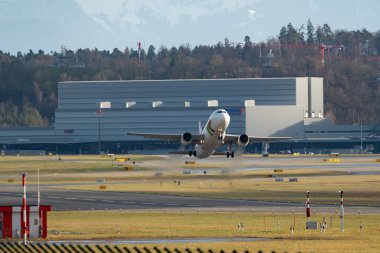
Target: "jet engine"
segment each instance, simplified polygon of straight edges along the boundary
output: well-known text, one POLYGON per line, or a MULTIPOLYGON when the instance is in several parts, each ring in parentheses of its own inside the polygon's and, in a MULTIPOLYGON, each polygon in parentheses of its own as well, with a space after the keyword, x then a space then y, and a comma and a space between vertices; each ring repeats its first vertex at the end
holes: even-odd
POLYGON ((248 135, 244 134, 241 134, 238 139, 238 146, 243 147, 247 146, 249 142, 249 138, 248 135))
POLYGON ((187 145, 191 144, 192 140, 192 134, 188 132, 185 132, 181 137, 181 145, 187 145))

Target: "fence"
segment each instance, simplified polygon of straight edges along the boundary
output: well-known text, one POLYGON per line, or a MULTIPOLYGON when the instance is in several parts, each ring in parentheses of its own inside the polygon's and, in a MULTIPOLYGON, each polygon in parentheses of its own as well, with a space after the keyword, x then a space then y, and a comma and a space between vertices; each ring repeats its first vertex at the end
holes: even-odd
MULTIPOLYGON (((9 242, 0 242, 0 252, 3 253, 57 253, 123 253, 228 253, 222 250, 217 251, 210 249, 206 250, 198 248, 195 250, 191 250, 187 248, 184 250, 180 250, 176 248, 170 249, 166 247, 161 249, 155 246, 150 249, 146 247, 140 248, 136 247, 130 248, 126 246, 112 245, 82 245, 62 244, 36 243, 32 243, 25 245, 21 243, 9 242)), ((238 253, 235 249, 231 253, 238 253)), ((249 251, 245 251, 241 253, 250 253, 249 251)), ((262 251, 257 251, 257 253, 262 253, 262 251)), ((276 253, 273 250, 272 253, 276 253)))

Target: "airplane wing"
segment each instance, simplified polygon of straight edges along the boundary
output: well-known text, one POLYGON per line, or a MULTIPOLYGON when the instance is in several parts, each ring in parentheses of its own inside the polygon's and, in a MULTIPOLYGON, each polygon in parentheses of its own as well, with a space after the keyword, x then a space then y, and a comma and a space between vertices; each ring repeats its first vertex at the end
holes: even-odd
MULTIPOLYGON (((126 133, 129 135, 140 136, 147 138, 158 139, 168 140, 172 141, 176 141, 180 142, 181 140, 182 134, 170 134, 152 133, 143 133, 130 132, 126 133)), ((192 143, 199 143, 204 139, 204 135, 202 134, 192 134, 192 143)))
MULTIPOLYGON (((274 141, 289 140, 293 138, 289 137, 269 137, 253 136, 249 136, 249 141, 250 143, 254 143, 269 142, 274 141)), ((225 142, 235 143, 237 142, 240 135, 233 135, 227 134, 224 139, 225 142)))

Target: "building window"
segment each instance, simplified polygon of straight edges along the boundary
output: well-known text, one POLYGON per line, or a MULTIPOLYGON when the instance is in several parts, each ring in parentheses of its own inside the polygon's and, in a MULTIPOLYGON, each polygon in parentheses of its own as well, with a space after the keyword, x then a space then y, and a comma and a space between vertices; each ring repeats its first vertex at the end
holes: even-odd
POLYGON ((163 103, 163 101, 154 101, 153 100, 152 105, 153 108, 161 106, 163 103))
POLYGON ((130 108, 136 105, 136 102, 132 101, 127 102, 125 104, 125 108, 130 108))
POLYGON ((184 104, 185 107, 190 107, 191 105, 192 104, 188 101, 185 101, 184 104))
POLYGON ((208 100, 208 107, 217 107, 218 105, 218 100, 208 100))
POLYGON ((255 100, 245 100, 245 106, 255 106, 255 100))
POLYGON ((98 106, 102 109, 107 108, 111 108, 111 102, 106 101, 104 102, 100 102, 100 106, 98 106))

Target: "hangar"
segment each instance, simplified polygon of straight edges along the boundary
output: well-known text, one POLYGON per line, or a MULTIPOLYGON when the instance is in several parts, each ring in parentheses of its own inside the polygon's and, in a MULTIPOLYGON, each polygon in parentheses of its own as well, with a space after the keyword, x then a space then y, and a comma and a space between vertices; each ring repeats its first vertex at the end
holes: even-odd
MULTIPOLYGON (((0 130, 0 145, 3 145, 3 151, 18 145, 18 147, 47 150, 59 152, 66 148, 75 149, 75 153, 103 151, 122 152, 138 149, 140 150, 166 148, 171 148, 176 144, 125 135, 129 132, 182 133, 189 131, 198 133, 198 125, 206 122, 210 114, 218 108, 225 108, 231 116, 230 134, 237 134, 245 132, 249 135, 268 136, 290 136, 295 140, 279 143, 279 149, 302 149, 316 147, 320 149, 327 144, 327 152, 334 148, 333 143, 340 143, 335 147, 348 149, 352 152, 359 147, 357 137, 360 137, 360 148, 363 149, 363 137, 376 136, 369 140, 365 139, 364 144, 374 151, 379 149, 378 129, 374 126, 361 126, 358 132, 358 126, 334 126, 330 120, 324 117, 323 98, 323 78, 313 77, 291 77, 287 78, 209 79, 169 80, 94 81, 64 82, 58 83, 58 108, 56 109, 54 126, 45 128, 9 128, 0 130)), ((271 148, 275 148, 277 144, 273 144, 271 148)))

